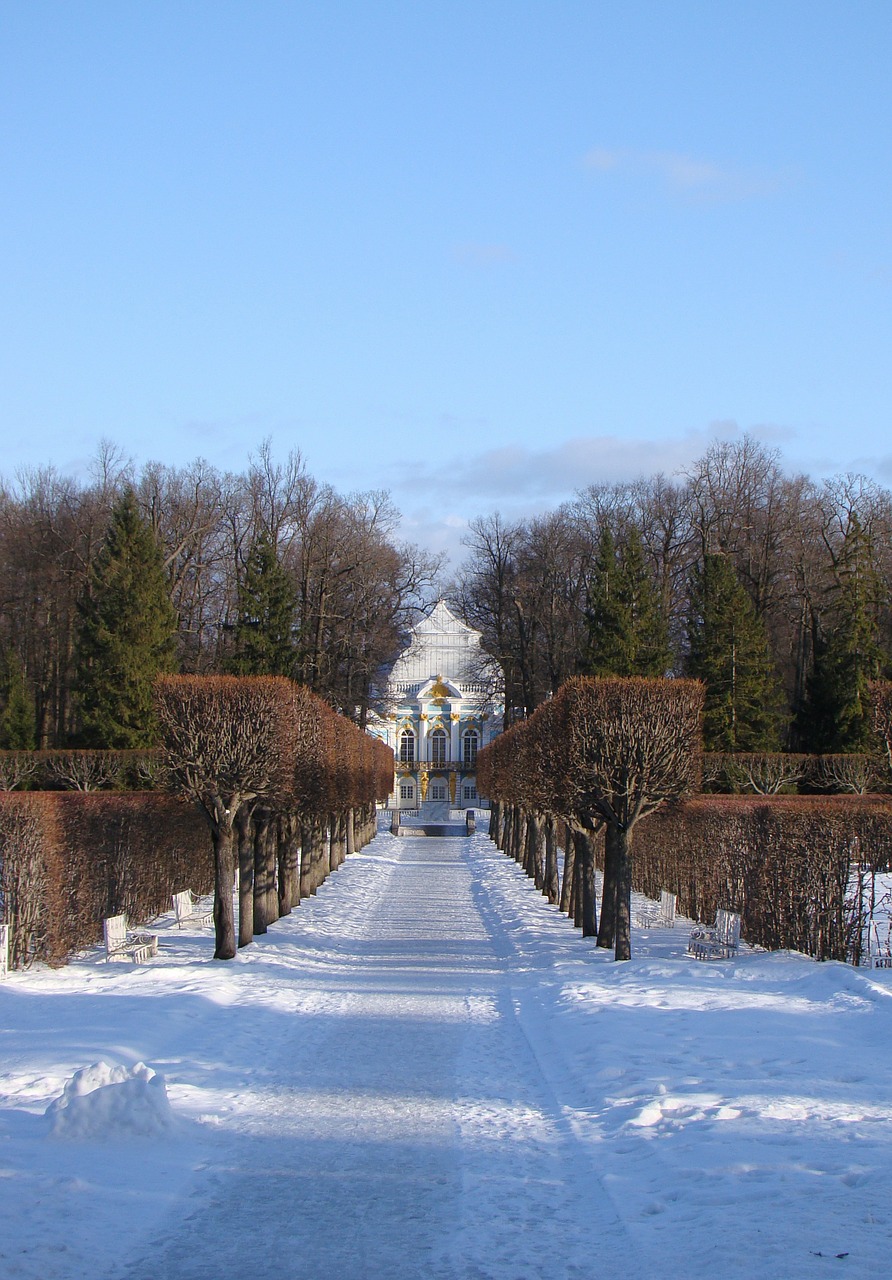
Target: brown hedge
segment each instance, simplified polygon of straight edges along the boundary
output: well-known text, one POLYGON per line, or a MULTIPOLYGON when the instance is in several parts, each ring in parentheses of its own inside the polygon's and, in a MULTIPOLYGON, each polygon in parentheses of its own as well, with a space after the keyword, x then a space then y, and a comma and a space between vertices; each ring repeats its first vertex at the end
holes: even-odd
POLYGON ((3 919, 10 925, 12 966, 21 967, 37 960, 60 965, 74 952, 101 941, 103 917, 125 912, 131 923, 142 923, 169 909, 171 894, 187 887, 204 894, 212 887, 211 845, 205 820, 197 806, 160 793, 48 792, 40 793, 0 793, 0 879, 3 919))
POLYGON ((844 960, 856 944, 857 922, 846 900, 853 863, 880 872, 892 867, 892 799, 882 796, 696 796, 651 815, 635 828, 633 863, 636 889, 655 898, 663 888, 678 893, 680 911, 696 920, 709 921, 719 906, 740 912, 745 939, 770 949, 795 949, 819 958, 844 960))
POLYGON ((811 755, 787 753, 706 753, 703 757, 702 791, 721 794, 750 793, 769 795, 794 789, 803 794, 818 792, 826 794, 867 794, 879 791, 887 791, 892 780, 884 758, 879 754, 811 755))

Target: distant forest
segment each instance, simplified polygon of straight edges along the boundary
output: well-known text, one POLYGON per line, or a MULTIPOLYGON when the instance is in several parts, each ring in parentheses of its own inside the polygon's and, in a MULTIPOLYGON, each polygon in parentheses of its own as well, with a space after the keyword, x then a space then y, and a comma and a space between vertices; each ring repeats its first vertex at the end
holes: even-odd
POLYGON ((507 720, 525 717, 572 675, 694 675, 706 684, 705 746, 714 751, 858 752, 872 749, 866 684, 892 672, 892 492, 860 475, 820 482, 783 472, 777 454, 747 438, 713 445, 684 475, 589 486, 557 509, 512 523, 493 513, 470 523, 466 557, 449 583, 441 559, 398 540, 399 515, 386 492, 343 495, 308 474, 298 453, 278 463, 267 444, 240 474, 223 472, 200 460, 180 469, 153 463, 136 470, 111 446, 102 447, 89 479, 77 482, 49 468, 27 471, 0 485, 0 747, 142 746, 153 738, 145 691, 158 672, 288 674, 364 725, 382 671, 397 655, 418 615, 441 593, 480 632, 493 669, 505 682, 507 720))

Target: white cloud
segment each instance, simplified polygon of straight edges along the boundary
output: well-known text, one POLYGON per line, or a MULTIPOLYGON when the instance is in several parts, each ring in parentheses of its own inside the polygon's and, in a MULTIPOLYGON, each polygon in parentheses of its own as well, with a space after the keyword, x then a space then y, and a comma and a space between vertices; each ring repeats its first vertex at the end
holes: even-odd
POLYGON ((535 448, 513 444, 454 459, 433 467, 424 462, 405 462, 393 478, 395 487, 403 493, 429 491, 448 498, 450 505, 464 512, 501 504, 530 509, 560 502, 591 483, 628 480, 662 471, 671 474, 685 467, 701 454, 716 436, 729 433, 724 423, 715 428, 665 440, 636 440, 607 435, 575 438, 535 448))
POLYGON ((603 175, 620 174, 652 176, 661 180, 670 193, 690 201, 706 203, 734 202, 773 194, 790 183, 792 176, 789 172, 773 172, 718 164, 683 153, 668 151, 649 151, 596 147, 583 156, 584 167, 603 175))

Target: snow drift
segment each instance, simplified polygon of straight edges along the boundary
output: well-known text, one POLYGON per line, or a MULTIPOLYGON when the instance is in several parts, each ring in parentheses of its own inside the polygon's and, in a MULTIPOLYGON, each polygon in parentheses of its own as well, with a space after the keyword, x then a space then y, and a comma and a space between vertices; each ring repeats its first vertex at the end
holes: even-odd
POLYGON ((140 1062, 132 1068, 100 1062, 77 1070, 64 1087, 62 1095, 50 1104, 45 1114, 51 1121, 50 1136, 67 1139, 111 1139, 121 1137, 149 1137, 169 1132, 175 1122, 168 1098, 164 1077, 140 1062))

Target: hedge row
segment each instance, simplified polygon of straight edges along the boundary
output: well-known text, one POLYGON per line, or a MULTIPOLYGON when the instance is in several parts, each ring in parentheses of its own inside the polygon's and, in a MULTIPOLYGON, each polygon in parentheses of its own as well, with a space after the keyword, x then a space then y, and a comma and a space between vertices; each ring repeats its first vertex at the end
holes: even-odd
POLYGON ((155 699, 162 753, 170 785, 195 799, 204 809, 213 842, 215 874, 214 886, 215 958, 227 959, 311 893, 344 858, 371 839, 375 828, 375 803, 388 797, 393 785, 393 751, 382 742, 366 734, 306 688, 282 677, 168 676, 155 682, 155 699), (231 888, 236 867, 239 873, 238 931, 233 911, 231 888))
POLYGON ((742 932, 749 942, 771 949, 795 949, 821 960, 858 958, 862 925, 858 892, 853 895, 853 867, 886 872, 892 865, 892 801, 889 797, 697 796, 657 811, 636 827, 633 858, 635 888, 654 899, 663 888, 677 893, 679 910, 695 920, 710 921, 720 906, 741 913, 742 932))
POLYGON ((171 894, 189 888, 200 895, 209 892, 213 883, 212 849, 206 821, 198 806, 168 795, 150 793, 0 792, 0 916, 10 927, 10 966, 23 967, 38 959, 54 965, 63 964, 72 953, 101 941, 103 918, 124 912, 131 921, 143 922, 170 908, 171 894))
POLYGON ((0 790, 75 790, 80 791, 157 789, 164 784, 164 766, 160 751, 142 750, 118 751, 85 749, 80 750, 0 751, 0 790))
POLYGON ((716 793, 751 793, 769 795, 794 790, 804 794, 868 794, 888 791, 892 786, 892 775, 885 759, 879 754, 812 755, 785 753, 705 753, 703 757, 702 791, 716 793))
POLYGON ((574 832, 565 860, 561 907, 575 895, 565 893, 571 873, 578 882, 579 922, 584 936, 597 936, 599 946, 613 947, 617 961, 631 957, 632 833, 637 824, 665 802, 693 790, 699 775, 703 687, 698 681, 609 677, 596 679, 579 677, 569 680, 527 720, 518 723, 479 753, 477 764, 478 787, 497 804, 496 827, 503 848, 517 856, 524 840, 541 846, 540 830, 546 833, 544 861, 535 847, 527 859, 536 885, 548 890, 548 831, 561 821, 574 832), (595 894, 595 859, 592 834, 604 827, 604 883, 599 922, 595 894), (508 834, 501 828, 504 810, 508 834))

